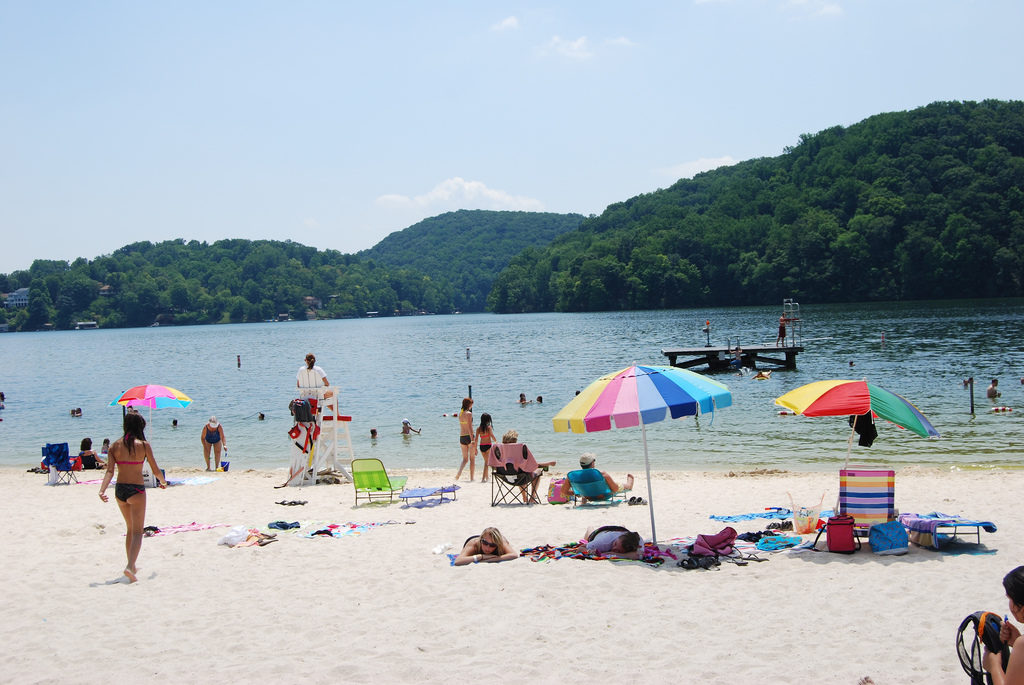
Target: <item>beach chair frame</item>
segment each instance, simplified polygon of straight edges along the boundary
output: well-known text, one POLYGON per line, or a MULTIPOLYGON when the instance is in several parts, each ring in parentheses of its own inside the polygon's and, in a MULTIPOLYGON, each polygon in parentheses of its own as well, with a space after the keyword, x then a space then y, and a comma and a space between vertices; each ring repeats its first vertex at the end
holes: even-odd
POLYGON ((353 485, 355 490, 355 503, 357 507, 360 499, 364 498, 369 502, 386 499, 390 502, 394 502, 395 496, 404 489, 408 476, 389 476, 382 462, 375 458, 352 459, 351 465, 353 485))

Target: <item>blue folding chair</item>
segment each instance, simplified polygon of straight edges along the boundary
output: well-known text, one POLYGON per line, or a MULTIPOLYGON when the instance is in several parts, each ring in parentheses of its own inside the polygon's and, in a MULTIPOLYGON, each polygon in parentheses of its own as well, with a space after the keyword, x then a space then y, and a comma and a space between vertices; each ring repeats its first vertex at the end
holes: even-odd
POLYGON ((607 484, 602 473, 597 468, 588 468, 569 471, 566 476, 572 489, 573 506, 606 505, 617 504, 625 500, 625 490, 614 494, 607 484), (580 498, 587 498, 586 504, 580 503, 580 498))
POLYGON ((67 442, 52 444, 48 443, 42 448, 43 464, 49 468, 50 477, 47 484, 57 485, 62 484, 69 484, 73 481, 78 482, 69 453, 69 446, 67 442))

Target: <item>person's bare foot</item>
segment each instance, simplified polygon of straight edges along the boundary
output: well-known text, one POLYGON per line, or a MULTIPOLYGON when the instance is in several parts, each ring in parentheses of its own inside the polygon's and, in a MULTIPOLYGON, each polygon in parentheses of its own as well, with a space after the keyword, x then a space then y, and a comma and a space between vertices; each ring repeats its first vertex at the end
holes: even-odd
POLYGON ((135 573, 130 570, 126 568, 123 572, 128 579, 129 583, 133 583, 137 582, 137 577, 135 573))
POLYGON ((874 685, 874 682, 870 677, 866 676, 864 677, 858 681, 858 685, 874 685))

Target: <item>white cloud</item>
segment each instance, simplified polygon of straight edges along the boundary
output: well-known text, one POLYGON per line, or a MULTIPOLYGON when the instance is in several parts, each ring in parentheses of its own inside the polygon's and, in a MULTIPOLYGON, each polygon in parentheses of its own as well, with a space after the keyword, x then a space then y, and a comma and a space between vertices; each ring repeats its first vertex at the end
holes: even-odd
POLYGON ((453 177, 443 181, 426 193, 412 197, 398 194, 387 194, 376 198, 376 204, 401 210, 415 210, 430 215, 460 209, 473 209, 543 211, 543 202, 533 198, 513 195, 505 191, 491 188, 479 181, 467 181, 460 177, 453 177))
POLYGON ((320 222, 316 219, 311 217, 303 220, 303 225, 309 228, 320 228, 320 222))
POLYGON ((632 47, 636 44, 624 36, 606 40, 605 43, 608 45, 622 47, 632 47))
POLYGON ((491 30, 498 32, 509 30, 514 30, 519 28, 519 20, 514 16, 510 16, 503 19, 499 22, 491 26, 491 30))
POLYGON ((685 162, 657 170, 658 174, 666 176, 676 180, 682 178, 690 178, 699 173, 724 166, 731 166, 739 161, 729 156, 724 156, 717 158, 701 158, 693 161, 685 162))
POLYGON ((543 46, 538 50, 543 57, 552 54, 580 61, 592 58, 594 54, 589 47, 588 40, 585 36, 572 40, 563 39, 559 36, 555 35, 543 46))
POLYGON ((826 16, 831 17, 843 15, 843 10, 841 6, 838 2, 825 0, 786 0, 783 7, 800 12, 807 16, 826 16))

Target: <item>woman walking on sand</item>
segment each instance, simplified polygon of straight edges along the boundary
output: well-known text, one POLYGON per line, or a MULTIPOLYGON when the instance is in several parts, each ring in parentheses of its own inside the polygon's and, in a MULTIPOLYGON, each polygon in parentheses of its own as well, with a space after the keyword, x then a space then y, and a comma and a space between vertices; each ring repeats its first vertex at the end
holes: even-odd
POLYGON ((466 397, 462 403, 462 408, 458 415, 460 427, 460 444, 462 455, 462 461, 455 480, 458 481, 468 461, 470 468, 470 482, 475 479, 475 465, 476 447, 474 438, 473 417, 472 413, 473 399, 466 397))
POLYGON ((136 564, 141 548, 145 525, 146 491, 143 479, 143 464, 148 462, 162 489, 166 488, 166 482, 156 462, 151 446, 144 437, 145 419, 139 413, 127 413, 123 420, 124 436, 110 445, 105 473, 99 492, 100 499, 104 502, 109 501, 105 492, 116 472, 115 498, 126 523, 127 531, 125 544, 126 548, 127 563, 123 572, 130 582, 136 582, 138 570, 136 564))
POLYGON ((489 471, 489 452, 492 445, 496 440, 493 432, 491 415, 484 412, 481 416, 481 420, 475 434, 476 440, 483 462, 482 466, 483 470, 482 478, 481 482, 487 482, 489 471))

